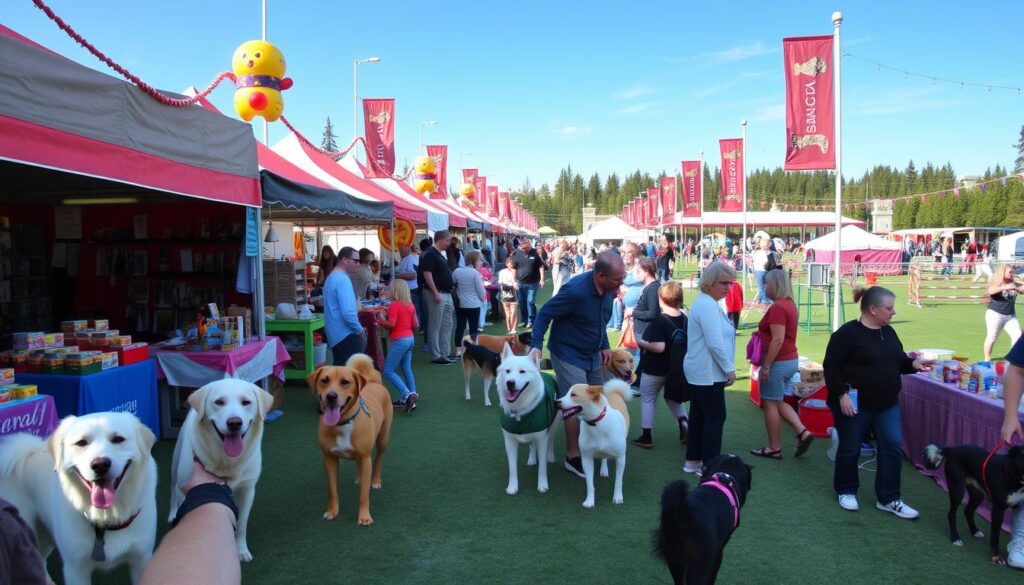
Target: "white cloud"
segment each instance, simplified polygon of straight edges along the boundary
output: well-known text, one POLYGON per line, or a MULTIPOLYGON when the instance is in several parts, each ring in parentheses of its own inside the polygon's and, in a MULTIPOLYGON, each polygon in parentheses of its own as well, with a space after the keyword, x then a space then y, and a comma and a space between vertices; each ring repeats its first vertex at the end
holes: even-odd
POLYGON ((614 97, 621 100, 632 100, 653 93, 653 89, 649 87, 641 85, 639 85, 628 89, 614 93, 614 97))
POLYGON ((636 115, 648 113, 651 111, 653 107, 657 105, 657 102, 649 101, 635 104, 619 109, 616 113, 620 115, 636 115))
POLYGON ((757 41, 752 43, 736 46, 725 50, 703 53, 696 56, 671 59, 670 61, 678 63, 687 62, 698 62, 707 65, 715 65, 739 61, 763 55, 780 52, 782 46, 766 47, 762 41, 757 41))

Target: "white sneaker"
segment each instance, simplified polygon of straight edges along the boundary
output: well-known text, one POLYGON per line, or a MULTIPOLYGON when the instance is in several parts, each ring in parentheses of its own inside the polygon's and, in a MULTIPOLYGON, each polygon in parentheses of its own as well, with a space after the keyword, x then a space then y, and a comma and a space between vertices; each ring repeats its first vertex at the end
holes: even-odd
POLYGON ((1011 539, 1008 545, 1008 549, 1007 564, 1011 567, 1020 569, 1024 569, 1024 540, 1018 539, 1011 539))
POLYGON ((903 503, 901 499, 897 499, 887 504, 883 504, 876 502, 876 508, 885 511, 890 512, 903 519, 913 519, 918 517, 919 513, 907 504, 903 503))
POLYGON ((841 508, 848 511, 859 511, 859 504, 855 494, 839 494, 837 499, 841 508))
POLYGON ((703 466, 699 465, 695 467, 691 467, 685 464, 684 463, 683 472, 686 473, 690 473, 695 474, 702 477, 702 467, 703 466))

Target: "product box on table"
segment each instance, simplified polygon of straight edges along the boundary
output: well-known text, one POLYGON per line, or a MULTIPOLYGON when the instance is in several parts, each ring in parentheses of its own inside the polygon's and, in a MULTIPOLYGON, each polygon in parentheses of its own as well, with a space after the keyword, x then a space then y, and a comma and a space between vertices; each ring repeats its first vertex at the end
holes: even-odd
POLYGON ((42 366, 43 358, 46 357, 46 349, 38 349, 30 351, 26 360, 27 366, 27 372, 37 374, 42 372, 42 366))
POLYGON ((91 336, 91 346, 99 348, 105 348, 109 347, 113 338, 119 337, 119 332, 116 330, 108 330, 106 331, 96 331, 91 336))
POLYGON ((92 329, 96 331, 104 331, 109 330, 109 321, 105 319, 99 319, 92 322, 92 329))
POLYGON ((52 375, 60 375, 64 374, 64 357, 62 356, 48 355, 43 358, 42 362, 41 373, 52 375))
POLYGON ((71 375, 86 375, 100 372, 102 367, 101 360, 102 352, 94 351, 83 351, 85 352, 71 353, 67 354, 64 359, 65 373, 71 375))
POLYGON ((243 307, 239 307, 235 305, 232 305, 226 309, 226 315, 229 317, 241 317, 242 319, 241 333, 242 345, 246 340, 246 336, 250 335, 252 331, 252 312, 249 308, 243 307))
POLYGON ((101 370, 106 370, 118 367, 119 363, 119 358, 117 352, 106 352, 102 354, 101 361, 101 370))
POLYGON ((2 368, 0 371, 0 386, 10 385, 15 383, 15 373, 13 368, 2 368))
POLYGON ((48 333, 44 335, 44 347, 51 348, 57 347, 61 347, 65 345, 64 332, 56 332, 54 333, 48 333))
POLYGON ((132 345, 132 337, 129 335, 119 335, 119 336, 111 338, 109 345, 111 348, 124 347, 132 345))
POLYGON ((6 403, 14 400, 13 395, 13 390, 8 388, 0 387, 0 404, 6 403))
POLYGON ((14 350, 28 350, 37 349, 45 347, 45 336, 44 332, 15 332, 12 336, 14 350))
POLYGON ((27 373, 27 363, 28 351, 9 350, 1 354, 5 360, 3 364, 10 366, 16 373, 27 373))
POLYGON ((61 331, 66 334, 74 334, 81 330, 88 329, 88 320, 68 320, 61 322, 61 331))
POLYGON ((80 345, 87 345, 91 344, 92 335, 96 331, 92 329, 83 329, 75 332, 74 336, 76 341, 80 345))
POLYGON ((15 401, 37 395, 38 391, 37 386, 33 385, 18 385, 11 389, 11 396, 15 401))
POLYGON ((824 379, 823 366, 815 362, 810 362, 800 366, 799 370, 801 383, 809 385, 817 383, 824 385, 824 379))
POLYGON ((149 347, 147 343, 143 342, 139 342, 128 346, 111 348, 116 351, 120 366, 125 366, 144 361, 149 358, 149 347))

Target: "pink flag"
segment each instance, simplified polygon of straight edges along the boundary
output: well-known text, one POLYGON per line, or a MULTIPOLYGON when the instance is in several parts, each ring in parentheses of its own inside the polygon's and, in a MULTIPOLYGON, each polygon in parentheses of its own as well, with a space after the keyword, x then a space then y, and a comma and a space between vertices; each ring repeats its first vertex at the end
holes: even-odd
POLYGON ((474 196, 474 200, 477 205, 483 205, 486 198, 487 188, 487 178, 478 174, 474 182, 475 191, 474 196))
POLYGON ((701 175, 701 168, 700 161, 682 161, 682 169, 683 213, 683 217, 699 217, 701 213, 700 203, 702 195, 703 181, 701 175))
POLYGON ((659 224, 659 209, 661 190, 658 188, 647 188, 648 199, 647 202, 648 207, 647 214, 647 220, 649 225, 654 226, 659 224))
POLYGON ((783 39, 784 69, 786 88, 786 152, 784 169, 790 171, 835 169, 834 138, 834 120, 835 116, 833 58, 833 35, 790 38, 783 39))
POLYGON ((674 220, 674 216, 677 204, 677 188, 675 176, 666 176, 661 179, 661 202, 663 223, 668 223, 674 220))
POLYGON ((394 175, 395 163, 394 129, 395 101, 392 97, 384 99, 363 99, 365 137, 368 161, 367 176, 373 178, 385 178, 394 175))
POLYGON ((719 211, 743 211, 743 200, 744 163, 742 159, 743 141, 740 137, 736 139, 720 139, 721 161, 721 196, 719 206, 719 211))
POLYGON ((436 188, 434 192, 430 194, 430 199, 447 199, 449 195, 446 172, 448 147, 445 145, 427 145, 427 155, 434 159, 436 166, 436 188))
POLYGON ((498 196, 499 192, 499 186, 492 186, 488 185, 486 189, 486 193, 484 197, 487 202, 482 204, 488 209, 493 209, 497 207, 498 196))

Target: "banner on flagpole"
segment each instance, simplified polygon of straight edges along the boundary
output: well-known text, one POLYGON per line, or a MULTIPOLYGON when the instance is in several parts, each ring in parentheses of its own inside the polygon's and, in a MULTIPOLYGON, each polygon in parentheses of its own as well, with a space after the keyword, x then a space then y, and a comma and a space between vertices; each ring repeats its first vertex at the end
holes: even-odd
POLYGON ((660 188, 647 188, 648 202, 647 200, 648 208, 648 221, 651 226, 657 226, 660 218, 659 209, 661 194, 660 188))
POLYGON ((675 176, 666 176, 661 179, 661 202, 663 223, 669 223, 674 220, 674 216, 677 205, 677 186, 675 176))
POLYGON ((426 145, 427 155, 433 159, 436 165, 436 188, 430 195, 430 199, 439 199, 443 200, 449 198, 449 191, 446 172, 448 147, 445 145, 426 145))
POLYGON ((483 206, 486 199, 487 187, 487 178, 478 174, 477 175, 473 183, 475 189, 474 200, 478 206, 483 206))
POLYGON ((833 59, 833 35, 783 38, 784 70, 786 89, 786 153, 784 167, 786 171, 819 170, 835 169, 834 138, 835 121, 833 59))
POLYGON ((494 209, 497 207, 499 196, 499 186, 487 186, 486 193, 486 198, 487 202, 486 204, 488 209, 494 209))
POLYGON ((363 99, 365 137, 368 163, 367 176, 371 178, 386 178, 394 175, 395 163, 394 127, 395 109, 395 101, 392 97, 383 99, 363 99))
POLYGON ((742 199, 744 175, 744 162, 742 158, 743 148, 743 139, 738 138, 734 139, 720 139, 721 163, 721 193, 719 207, 719 211, 743 211, 742 199))
POLYGON ((682 171, 683 217, 697 217, 701 215, 700 203, 702 194, 703 184, 700 161, 682 161, 682 171))

